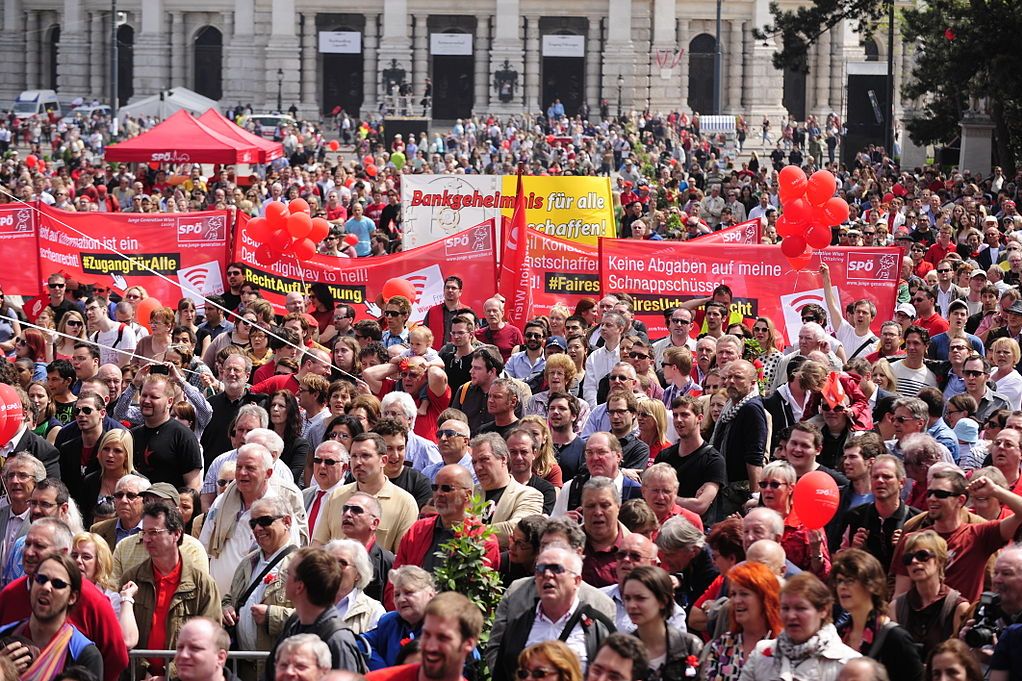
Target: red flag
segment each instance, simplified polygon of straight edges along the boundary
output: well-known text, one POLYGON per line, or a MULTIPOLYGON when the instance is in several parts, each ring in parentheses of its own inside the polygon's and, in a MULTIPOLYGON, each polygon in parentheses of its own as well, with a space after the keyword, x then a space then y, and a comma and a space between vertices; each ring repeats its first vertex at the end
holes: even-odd
POLYGON ((523 329, 532 306, 531 271, 526 262, 527 239, 526 203, 522 177, 522 166, 518 170, 516 195, 511 222, 505 226, 498 290, 505 298, 505 319, 514 326, 523 329))

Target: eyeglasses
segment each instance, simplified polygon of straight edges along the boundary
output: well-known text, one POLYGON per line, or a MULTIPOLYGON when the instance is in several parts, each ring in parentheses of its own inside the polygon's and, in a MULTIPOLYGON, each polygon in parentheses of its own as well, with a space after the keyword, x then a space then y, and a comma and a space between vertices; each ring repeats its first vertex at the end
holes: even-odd
POLYGON ((623 375, 617 375, 611 374, 607 377, 609 381, 618 381, 622 382, 630 380, 629 376, 623 375))
POLYGON ((386 317, 397 317, 401 316, 402 313, 400 311, 388 310, 383 312, 386 317))
POLYGON ((114 493, 113 497, 118 500, 124 499, 128 499, 129 501, 133 501, 139 498, 141 494, 133 492, 119 491, 114 493))
POLYGON ((915 416, 894 416, 893 419, 897 422, 903 424, 907 422, 918 420, 915 416))
POLYGON ((225 487, 229 485, 232 481, 233 480, 219 479, 216 482, 216 483, 218 487, 225 487))
POLYGON ((558 670, 539 667, 531 670, 519 668, 516 673, 519 679, 525 680, 530 678, 535 679, 541 679, 554 674, 559 674, 558 670))
POLYGON ((55 508, 58 504, 51 502, 44 501, 38 500, 29 500, 28 503, 29 506, 35 508, 50 509, 55 508))
POLYGON ((927 498, 931 497, 935 497, 939 499, 947 499, 959 495, 953 491, 936 489, 929 489, 926 493, 927 498))
POLYGON ((675 318, 671 317, 670 322, 674 324, 685 325, 690 324, 692 320, 686 319, 675 318))
POLYGON ((58 578, 53 578, 41 573, 37 573, 34 578, 35 583, 41 585, 41 586, 50 583, 53 589, 58 590, 62 590, 69 587, 70 584, 58 578))
POLYGON ((836 405, 832 407, 827 402, 823 402, 820 407, 822 411, 827 412, 833 411, 836 413, 842 413, 846 411, 846 407, 843 405, 836 405))
POLYGON ((456 491, 464 489, 465 488, 450 484, 440 484, 432 483, 431 488, 434 493, 437 492, 446 493, 444 494, 452 493, 456 491))
POLYGON ((758 327, 754 326, 751 330, 755 333, 768 333, 770 328, 766 327, 758 327))
POLYGON ((47 286, 51 289, 65 288, 66 284, 62 283, 58 284, 54 283, 48 283, 47 286))
POLYGON ((544 334, 540 333, 527 333, 523 335, 527 339, 542 339, 545 337, 544 334))
POLYGON ((163 533, 169 532, 169 530, 165 528, 160 529, 146 530, 142 530, 139 534, 145 538, 153 539, 163 533))
POLYGON ((542 575, 548 572, 554 575, 561 575, 567 573, 574 574, 561 564, 551 563, 537 563, 535 566, 535 575, 542 575))
POLYGON ((629 353, 629 357, 634 360, 642 360, 649 359, 650 355, 640 352, 633 351, 629 353))
POLYGON ((249 326, 253 324, 254 323, 250 321, 245 319, 239 319, 236 323, 240 326, 242 325, 249 326))
POLYGON ((83 326, 83 322, 82 322, 78 320, 69 320, 66 322, 66 326, 72 326, 79 327, 83 326))
POLYGON ((980 370, 963 370, 962 372, 964 376, 970 377, 974 377, 985 376, 987 372, 980 370))
POLYGON ((326 459, 319 457, 313 457, 313 465, 323 465, 328 467, 332 467, 336 465, 343 463, 338 460, 326 459))
POLYGON ((361 515, 366 512, 363 507, 351 504, 346 504, 342 506, 342 513, 350 513, 354 515, 361 515))
POLYGON ((788 484, 785 482, 775 480, 765 481, 767 480, 762 480, 758 482, 758 487, 762 490, 771 489, 776 490, 783 486, 788 484))
POLYGON ((919 550, 919 551, 904 554, 902 558, 903 564, 907 566, 911 565, 913 561, 926 562, 936 557, 933 552, 926 550, 919 550))
POLYGON ((953 271, 953 269, 949 268, 940 268, 936 270, 939 273, 949 273, 953 271))
POLYGON ((73 410, 74 415, 83 414, 87 416, 92 414, 96 410, 92 407, 84 406, 82 407, 75 407, 73 410))
POLYGON ((250 518, 248 522, 250 528, 254 530, 258 526, 264 528, 268 528, 277 520, 281 519, 284 516, 274 515, 269 515, 265 516, 261 516, 256 518, 250 518))
POLYGON ((436 431, 436 435, 438 439, 460 437, 466 437, 465 435, 451 429, 444 429, 436 431))

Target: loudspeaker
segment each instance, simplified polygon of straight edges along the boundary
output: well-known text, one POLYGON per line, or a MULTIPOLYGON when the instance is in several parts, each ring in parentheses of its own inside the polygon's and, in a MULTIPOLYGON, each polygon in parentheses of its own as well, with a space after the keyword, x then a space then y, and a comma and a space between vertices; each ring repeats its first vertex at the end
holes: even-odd
MULTIPOLYGON (((854 161, 855 155, 869 144, 884 145, 888 126, 888 79, 886 71, 886 63, 880 62, 848 63, 846 134, 842 144, 841 161, 850 166, 854 161)), ((886 153, 891 154, 892 150, 888 149, 886 153)))

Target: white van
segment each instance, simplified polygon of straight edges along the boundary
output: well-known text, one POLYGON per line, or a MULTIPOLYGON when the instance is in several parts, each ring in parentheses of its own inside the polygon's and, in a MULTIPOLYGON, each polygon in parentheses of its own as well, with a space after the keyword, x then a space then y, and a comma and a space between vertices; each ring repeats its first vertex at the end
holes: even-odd
POLYGON ((51 111, 55 111, 58 117, 62 114, 61 106, 55 90, 27 90, 20 93, 14 103, 14 111, 16 118, 26 118, 37 115, 44 115, 51 111))

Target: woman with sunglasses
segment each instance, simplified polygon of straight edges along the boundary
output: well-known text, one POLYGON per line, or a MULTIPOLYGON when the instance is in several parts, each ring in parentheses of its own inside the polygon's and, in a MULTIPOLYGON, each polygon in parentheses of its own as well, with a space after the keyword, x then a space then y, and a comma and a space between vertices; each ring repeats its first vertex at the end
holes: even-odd
POLYGON ((133 466, 133 439, 130 431, 118 428, 107 431, 100 439, 96 447, 98 464, 98 469, 86 475, 82 484, 81 509, 84 527, 92 526, 95 506, 100 503, 112 500, 118 480, 125 475, 136 473, 133 466))
POLYGON ((20 359, 26 359, 31 361, 33 366, 32 381, 46 381, 46 368, 47 344, 47 339, 41 331, 27 327, 15 341, 15 358, 20 359))
POLYGON ((830 567, 829 551, 821 530, 808 530, 793 513, 793 492, 797 477, 795 469, 786 461, 774 460, 763 467, 759 483, 760 500, 762 505, 779 513, 784 520, 784 531, 780 542, 786 553, 787 559, 804 571, 809 571, 823 578, 829 573, 830 567))
POLYGON ((672 681, 694 675, 685 673, 689 669, 698 669, 698 657, 702 649, 702 642, 694 635, 681 631, 667 623, 678 606, 675 602, 673 585, 670 576, 663 568, 646 565, 635 567, 625 578, 621 586, 621 595, 627 614, 636 628, 634 635, 646 646, 649 656, 648 673, 643 677, 648 681, 672 681))
POLYGON ((556 639, 535 644, 523 650, 518 658, 517 678, 521 681, 582 681, 583 677, 578 656, 563 642, 556 639))
POLYGON ((783 356, 781 350, 784 344, 783 339, 770 318, 761 316, 756 319, 751 330, 751 338, 759 344, 761 352, 756 358, 762 362, 766 385, 772 384, 778 365, 783 356))
POLYGON ((87 340, 85 320, 81 313, 76 310, 69 310, 63 315, 57 328, 58 336, 54 346, 53 353, 54 359, 65 359, 70 361, 74 350, 74 344, 80 341, 87 340))
POLYGON ((638 402, 637 413, 639 440, 646 443, 649 447, 648 467, 652 465, 662 450, 669 447, 671 443, 667 441, 667 426, 668 422, 666 408, 662 401, 654 399, 643 399, 638 402))
POLYGON ((775 638, 782 630, 779 596, 781 587, 779 579, 765 564, 753 562, 745 562, 734 567, 727 573, 729 599, 727 631, 710 642, 704 650, 702 657, 701 676, 706 681, 738 681, 746 661, 760 641, 775 638))
POLYGON ((845 614, 838 620, 836 628, 844 643, 862 654, 882 663, 892 677, 901 681, 923 681, 923 665, 918 649, 910 633, 888 617, 887 576, 881 564, 875 557, 862 549, 846 549, 836 556, 830 577, 832 588, 845 614))

